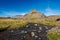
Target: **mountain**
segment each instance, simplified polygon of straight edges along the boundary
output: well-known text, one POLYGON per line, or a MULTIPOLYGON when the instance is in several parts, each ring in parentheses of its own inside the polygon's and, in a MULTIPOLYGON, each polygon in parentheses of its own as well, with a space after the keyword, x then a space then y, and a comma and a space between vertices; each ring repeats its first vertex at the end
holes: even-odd
POLYGON ((0 19, 8 19, 12 17, 10 17, 0 17, 0 19))
POLYGON ((13 18, 22 18, 24 16, 22 15, 17 15, 15 16, 11 17, 13 18))
POLYGON ((29 12, 29 13, 24 15, 23 18, 29 19, 30 18, 39 18, 40 19, 41 18, 45 18, 46 17, 43 13, 36 11, 38 10, 33 9, 33 10, 29 12))

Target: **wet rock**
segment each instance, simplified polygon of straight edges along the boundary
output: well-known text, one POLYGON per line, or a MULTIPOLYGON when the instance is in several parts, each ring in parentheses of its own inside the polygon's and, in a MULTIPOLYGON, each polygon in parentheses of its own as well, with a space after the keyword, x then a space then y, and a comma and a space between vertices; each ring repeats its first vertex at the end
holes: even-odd
POLYGON ((7 40, 5 39, 10 40, 47 40, 46 34, 48 33, 46 31, 52 28, 48 28, 47 26, 41 24, 35 23, 28 23, 25 28, 21 28, 17 30, 7 30, 1 33, 0 34, 0 40, 7 40))
POLYGON ((49 30, 47 31, 49 32, 53 31, 60 32, 60 27, 54 27, 49 30))
POLYGON ((30 33, 32 34, 30 35, 35 36, 35 33, 33 32, 30 33))

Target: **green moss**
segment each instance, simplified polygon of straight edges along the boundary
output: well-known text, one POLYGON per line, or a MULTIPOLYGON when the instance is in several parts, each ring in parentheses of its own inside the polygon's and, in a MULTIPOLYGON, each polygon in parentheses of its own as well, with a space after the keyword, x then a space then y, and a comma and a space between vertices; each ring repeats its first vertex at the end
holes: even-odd
POLYGON ((47 34, 48 39, 51 40, 59 40, 60 38, 60 32, 55 32, 47 34))

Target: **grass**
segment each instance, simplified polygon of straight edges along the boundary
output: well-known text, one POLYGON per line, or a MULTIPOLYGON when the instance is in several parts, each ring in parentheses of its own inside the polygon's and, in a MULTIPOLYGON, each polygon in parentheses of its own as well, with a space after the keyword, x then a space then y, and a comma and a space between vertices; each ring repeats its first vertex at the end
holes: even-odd
POLYGON ((52 31, 48 33, 47 36, 49 40, 60 40, 60 32, 54 31, 52 31))
POLYGON ((24 27, 28 22, 35 23, 40 23, 46 25, 56 26, 60 27, 60 22, 57 22, 47 18, 39 19, 33 18, 29 18, 31 19, 0 19, 0 28, 4 28, 10 26, 10 28, 17 28, 24 27))
MULTIPOLYGON (((58 22, 52 20, 48 18, 40 19, 33 18, 29 19, 0 19, 0 30, 4 30, 3 29, 8 27, 9 26, 11 27, 9 28, 15 29, 23 27, 25 27, 25 26, 28 22, 35 23, 40 23, 46 25, 50 25, 56 27, 56 26, 60 27, 60 21, 58 22)), ((60 32, 52 31, 54 32, 49 32, 47 35, 48 39, 51 40, 60 40, 60 32)))
POLYGON ((13 20, 15 19, 3 19, 5 20, 1 19, 0 22, 1 20, 0 25, 0 30, 1 28, 5 28, 9 26, 10 26, 10 28, 16 29, 17 28, 24 27, 26 25, 26 21, 18 19, 13 20))

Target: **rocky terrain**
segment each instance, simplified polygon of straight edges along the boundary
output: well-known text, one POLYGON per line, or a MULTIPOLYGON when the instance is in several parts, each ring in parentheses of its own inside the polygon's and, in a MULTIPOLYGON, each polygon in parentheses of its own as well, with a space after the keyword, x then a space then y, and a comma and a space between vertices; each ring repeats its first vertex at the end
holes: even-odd
POLYGON ((22 28, 14 30, 8 28, 7 30, 0 32, 0 40, 48 40, 47 35, 47 31, 51 29, 53 27, 49 26, 49 27, 42 24, 34 23, 28 23, 25 28, 22 28))

